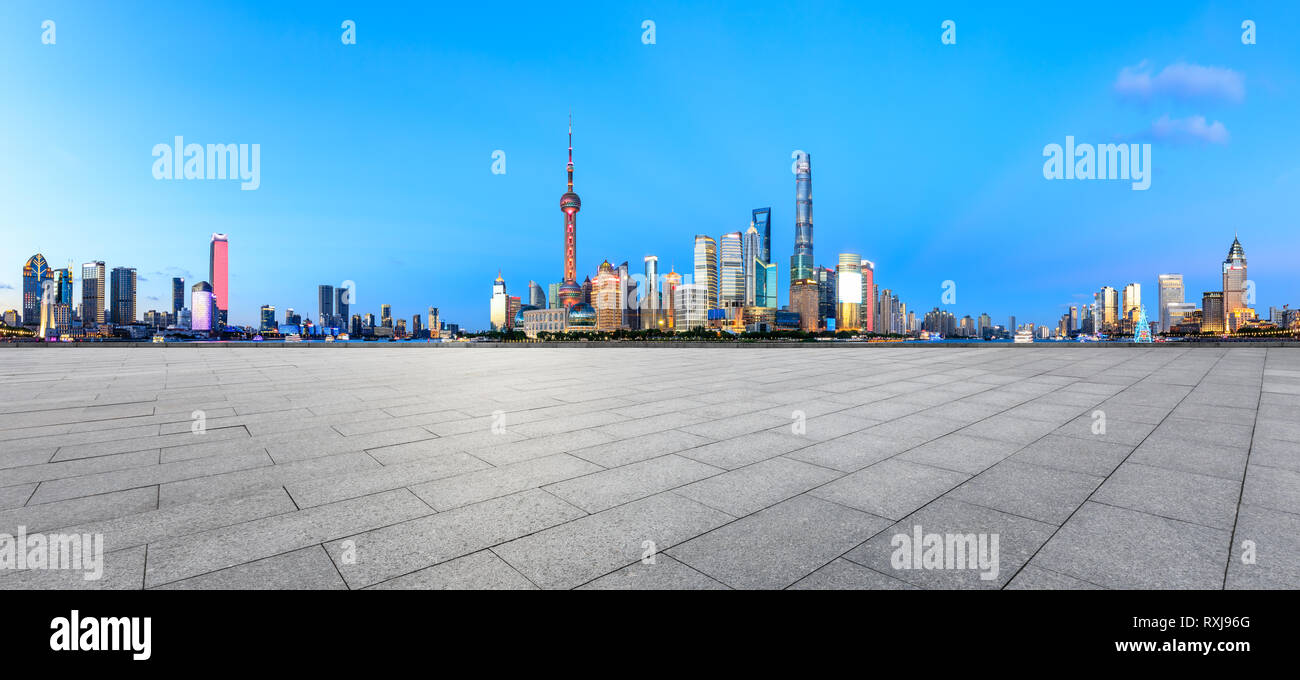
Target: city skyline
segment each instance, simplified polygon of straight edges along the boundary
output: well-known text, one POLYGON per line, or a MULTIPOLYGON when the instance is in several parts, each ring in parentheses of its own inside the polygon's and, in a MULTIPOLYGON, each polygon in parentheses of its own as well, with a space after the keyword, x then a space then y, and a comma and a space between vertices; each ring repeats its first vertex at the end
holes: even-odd
MULTIPOLYGON (((1292 302, 1300 288, 1288 257, 1298 245, 1286 199, 1300 187, 1300 171, 1285 153, 1297 135, 1283 112, 1296 109, 1295 56, 1278 39, 1242 46, 1237 16, 1206 5, 1187 6, 1175 17, 1139 9, 1124 34, 1059 9, 985 10, 978 22, 958 16, 959 44, 940 45, 937 15, 927 9, 838 7, 814 18, 779 9, 745 27, 751 40, 806 43, 827 73, 799 75, 806 103, 797 114, 745 106, 744 89, 793 77, 799 65, 702 37, 719 17, 707 8, 662 10, 656 45, 640 42, 640 15, 595 6, 578 13, 579 31, 538 9, 506 24, 471 7, 452 10, 462 34, 428 33, 436 12, 417 7, 349 12, 360 28, 355 47, 338 43, 339 8, 281 8, 248 25, 237 10, 207 7, 186 15, 76 5, 50 10, 35 5, 16 8, 17 24, 57 12, 65 29, 93 20, 103 31, 63 30, 57 45, 11 39, 0 48, 7 61, 24 65, 0 75, 0 91, 25 104, 3 114, 11 134, 0 258, 0 309, 21 309, 20 265, 38 251, 55 267, 95 262, 137 269, 138 311, 170 309, 172 277, 199 283, 211 260, 200 239, 229 232, 230 322, 256 327, 262 305, 313 311, 316 285, 357 281, 356 310, 390 304, 405 317, 434 304, 468 328, 487 328, 484 292, 498 268, 517 293, 532 279, 545 286, 561 280, 553 254, 556 123, 573 112, 582 142, 583 230, 576 265, 579 282, 603 260, 637 262, 656 254, 661 272, 689 273, 693 235, 745 232, 757 207, 771 205, 771 262, 779 264, 779 305, 786 306, 795 219, 790 170, 794 150, 818 157, 816 267, 834 267, 839 253, 857 253, 876 264, 874 276, 919 314, 940 303, 944 280, 957 283, 956 313, 1051 324, 1072 305, 1088 304, 1099 286, 1137 282, 1155 292, 1159 273, 1181 272, 1189 302, 1221 287, 1216 265, 1227 232, 1238 232, 1250 249, 1259 310, 1292 302), (84 78, 97 51, 127 59, 141 52, 113 37, 171 22, 249 34, 248 56, 267 60, 266 72, 249 78, 186 53, 223 54, 205 31, 170 65, 148 65, 122 93, 84 78), (1096 141, 1124 138, 1154 143, 1153 180, 1148 191, 1134 192, 1124 183, 1050 182, 1042 178, 1042 146, 1071 136, 1096 141), (178 134, 203 142, 262 143, 265 172, 256 192, 221 182, 166 182, 149 177, 149 148, 178 134), (302 107, 322 100, 334 85, 312 79, 305 65, 274 56, 284 26, 294 27, 304 55, 339 70, 344 87, 367 103, 319 115, 302 107), (438 107, 432 94, 384 92, 394 48, 419 55, 394 76, 443 78, 470 86, 464 101, 438 107), (1088 53, 1011 74, 1003 54, 1038 53, 1047 41, 1090 41, 1088 53), (1168 115, 1174 123, 1202 115, 1231 134, 1210 139, 1177 138, 1155 123, 1168 115), (564 53, 531 42, 517 54, 497 55, 494 40, 562 33, 576 36, 564 53), (710 93, 716 79, 680 74, 688 62, 729 63, 743 54, 732 85, 710 93), (146 83, 178 81, 197 71, 222 102, 198 106, 199 82, 161 100, 146 83), (403 137, 400 151, 380 135, 339 127, 340 116, 362 115, 361 121, 403 137), (1179 91, 1179 73, 1217 77, 1232 87, 1179 91), (288 76, 308 96, 286 104, 272 86, 288 76), (891 53, 911 64, 905 78, 887 72, 891 53), (491 174, 495 150, 505 151, 507 173, 491 174), (497 67, 527 53, 516 75, 497 67), (628 84, 608 78, 630 70, 643 74, 628 84), (440 49, 451 53, 444 66, 427 58, 440 49), (374 102, 392 104, 388 117, 376 117, 374 102), (869 104, 887 100, 907 103, 898 110, 869 104), (494 106, 508 92, 512 106, 494 106)), ((1251 8, 1260 27, 1294 19, 1296 7, 1251 8)))

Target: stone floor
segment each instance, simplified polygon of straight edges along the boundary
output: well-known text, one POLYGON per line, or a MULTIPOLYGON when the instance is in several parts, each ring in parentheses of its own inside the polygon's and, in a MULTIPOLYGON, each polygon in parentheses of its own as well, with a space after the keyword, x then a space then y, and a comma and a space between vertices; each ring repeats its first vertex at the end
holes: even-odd
POLYGON ((1 588, 1300 588, 1300 349, 1036 347, 981 348, 800 346, 787 348, 64 348, 0 349, 0 533, 102 534, 107 551, 104 578, 92 582, 71 570, 0 569, 1 588), (996 569, 938 561, 901 547, 903 537, 933 533, 951 555, 950 535, 998 540, 996 569))

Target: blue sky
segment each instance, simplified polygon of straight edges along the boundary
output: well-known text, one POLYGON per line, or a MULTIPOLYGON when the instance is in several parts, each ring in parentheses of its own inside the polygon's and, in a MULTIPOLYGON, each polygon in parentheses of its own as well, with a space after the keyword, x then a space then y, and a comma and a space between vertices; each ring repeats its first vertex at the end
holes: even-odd
POLYGON ((939 304, 944 280, 957 282, 955 313, 1053 323, 1067 305, 1086 301, 1099 286, 1141 282, 1150 308, 1159 272, 1182 272, 1191 298, 1219 288, 1218 267, 1238 231, 1262 307, 1300 302, 1295 196, 1300 195, 1300 6, 1295 3, 1093 3, 1087 10, 1026 4, 1009 9, 961 3, 810 3, 194 3, 10 2, 0 28, 0 308, 20 308, 21 264, 38 250, 56 267, 96 259, 140 270, 140 310, 169 308, 169 278, 206 279, 210 233, 230 234, 232 322, 254 324, 262 303, 316 314, 316 285, 357 282, 356 312, 375 312, 385 302, 406 319, 432 305, 467 328, 486 327, 492 280, 501 269, 514 295, 561 278, 566 116, 574 116, 580 279, 600 264, 659 255, 661 266, 689 272, 693 236, 745 229, 752 207, 773 207, 773 247, 784 303, 794 232, 793 149, 812 154, 816 261, 833 267, 838 252, 857 252, 877 263, 877 281, 920 312, 939 304), (1080 142, 1147 141, 1153 146, 1151 189, 1133 192, 1127 182, 1045 180, 1042 148, 1072 135, 1080 142), (178 135, 188 142, 261 144, 261 187, 243 192, 236 181, 155 181, 151 149, 178 135), (1242 20, 1256 21, 1258 44, 1242 45, 1242 20), (357 22, 357 45, 340 43, 344 19, 357 22), (957 45, 942 45, 942 21, 957 23, 957 45), (45 19, 56 21, 56 45, 40 43, 45 19), (492 175, 492 151, 506 151, 506 174, 492 175), (641 43, 645 19, 656 22, 656 44, 641 43))

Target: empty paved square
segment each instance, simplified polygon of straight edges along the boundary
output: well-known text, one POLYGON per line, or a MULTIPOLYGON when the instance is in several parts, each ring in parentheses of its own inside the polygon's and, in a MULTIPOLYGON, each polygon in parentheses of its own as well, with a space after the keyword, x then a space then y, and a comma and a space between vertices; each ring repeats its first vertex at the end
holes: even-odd
POLYGON ((0 589, 31 588, 512 588, 1170 588, 1300 588, 1300 348, 1166 346, 1149 348, 1079 346, 923 347, 802 344, 785 347, 421 347, 417 346, 0 348, 0 535, 103 536, 103 577, 89 581, 76 569, 0 567, 0 589))

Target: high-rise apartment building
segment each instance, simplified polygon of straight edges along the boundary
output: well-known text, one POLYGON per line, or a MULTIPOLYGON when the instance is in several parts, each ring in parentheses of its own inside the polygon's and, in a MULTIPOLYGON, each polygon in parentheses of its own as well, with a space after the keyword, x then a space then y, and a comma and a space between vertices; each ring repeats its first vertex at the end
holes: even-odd
POLYGON ((89 325, 106 323, 105 301, 106 283, 106 267, 104 261, 93 261, 82 264, 82 309, 81 314, 83 323, 89 325))
POLYGON ((117 267, 112 270, 110 278, 110 289, 112 305, 112 323, 119 325, 130 324, 134 323, 137 317, 136 301, 137 297, 137 273, 135 268, 123 267, 117 267))

